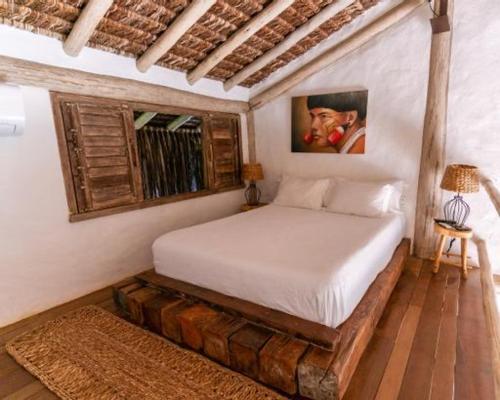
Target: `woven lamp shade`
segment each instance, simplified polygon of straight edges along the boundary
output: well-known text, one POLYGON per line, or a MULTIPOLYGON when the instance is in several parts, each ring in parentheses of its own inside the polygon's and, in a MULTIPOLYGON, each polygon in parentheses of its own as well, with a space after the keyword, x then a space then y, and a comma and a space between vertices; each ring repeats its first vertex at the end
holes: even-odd
POLYGON ((461 164, 452 164, 447 166, 440 186, 442 189, 459 193, 470 193, 479 191, 479 176, 477 167, 461 164))
POLYGON ((243 169, 243 179, 249 181, 254 181, 263 180, 264 178, 262 166, 260 163, 255 163, 251 164, 244 164, 243 169))

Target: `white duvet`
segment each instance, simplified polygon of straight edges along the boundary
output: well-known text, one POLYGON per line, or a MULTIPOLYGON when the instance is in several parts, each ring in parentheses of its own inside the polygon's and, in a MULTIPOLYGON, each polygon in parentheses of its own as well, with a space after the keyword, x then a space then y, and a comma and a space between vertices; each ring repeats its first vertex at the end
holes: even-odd
POLYGON ((331 327, 336 327, 348 318, 380 271, 384 269, 404 235, 405 229, 404 217, 399 214, 390 214, 381 218, 369 218, 303 209, 270 205, 252 211, 207 223, 167 233, 156 240, 153 245, 154 265, 157 273, 253 302, 331 327))

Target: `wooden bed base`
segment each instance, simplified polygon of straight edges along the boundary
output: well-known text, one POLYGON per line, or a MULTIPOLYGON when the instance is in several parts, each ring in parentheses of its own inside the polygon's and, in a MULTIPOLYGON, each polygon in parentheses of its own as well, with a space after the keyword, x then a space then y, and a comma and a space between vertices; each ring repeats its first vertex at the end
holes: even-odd
POLYGON ((410 248, 410 239, 404 239, 396 249, 390 262, 372 284, 350 317, 336 329, 331 328, 255 304, 157 274, 153 271, 148 271, 114 286, 114 299, 122 311, 134 322, 189 348, 204 354, 222 364, 290 395, 299 395, 318 400, 342 398, 362 354, 372 335, 405 264, 410 248))

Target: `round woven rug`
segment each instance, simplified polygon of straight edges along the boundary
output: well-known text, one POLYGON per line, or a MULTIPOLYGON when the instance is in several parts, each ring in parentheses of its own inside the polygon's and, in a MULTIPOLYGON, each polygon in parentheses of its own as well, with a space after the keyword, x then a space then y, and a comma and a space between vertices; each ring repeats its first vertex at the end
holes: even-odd
POLYGON ((10 341, 6 346, 7 351, 25 368, 61 398, 69 400, 116 399, 131 399, 186 400, 205 399, 222 400, 227 399, 240 400, 284 400, 285 398, 250 379, 227 369, 193 352, 181 348, 162 338, 129 323, 98 307, 90 306, 81 308, 47 323, 10 341))

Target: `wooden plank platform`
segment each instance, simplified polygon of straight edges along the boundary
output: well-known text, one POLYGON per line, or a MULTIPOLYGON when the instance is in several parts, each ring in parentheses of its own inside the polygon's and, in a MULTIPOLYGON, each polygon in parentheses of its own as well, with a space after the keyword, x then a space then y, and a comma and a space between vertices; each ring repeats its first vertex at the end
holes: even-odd
MULTIPOLYGON (((423 330, 409 329, 418 325, 423 314, 420 309, 420 315, 416 309, 422 307, 428 297, 435 298, 436 293, 430 290, 430 283, 434 278, 430 272, 432 267, 427 261, 410 258, 377 326, 374 335, 360 361, 344 397, 345 400, 404 399, 400 394, 400 388, 403 384, 416 386, 421 385, 413 377, 405 374, 407 360, 415 356, 413 342, 420 339, 423 330), (395 382, 390 397, 385 396, 386 392, 382 393, 381 380, 395 382), (395 357, 399 360, 396 364, 389 362, 395 357), (402 375, 400 383, 397 375, 402 375)), ((481 301, 481 290, 478 269, 472 269, 467 281, 460 280, 458 292, 458 316, 455 316, 456 326, 455 369, 450 369, 451 362, 443 363, 443 370, 433 372, 435 379, 439 379, 441 373, 454 375, 455 400, 494 399, 492 368, 484 316, 481 301)), ((106 288, 0 329, 0 399, 58 399, 48 389, 20 366, 5 352, 4 345, 6 341, 47 321, 84 305, 95 304, 115 313, 120 313, 113 300, 111 288, 106 288)), ((443 272, 457 269, 443 265, 443 272)), ((442 343, 453 343, 453 336, 449 342, 445 337, 442 343)), ((423 390, 430 393, 431 387, 423 390)), ((441 351, 435 348, 436 355, 441 351)), ((451 286, 448 290, 455 290, 451 286)))

